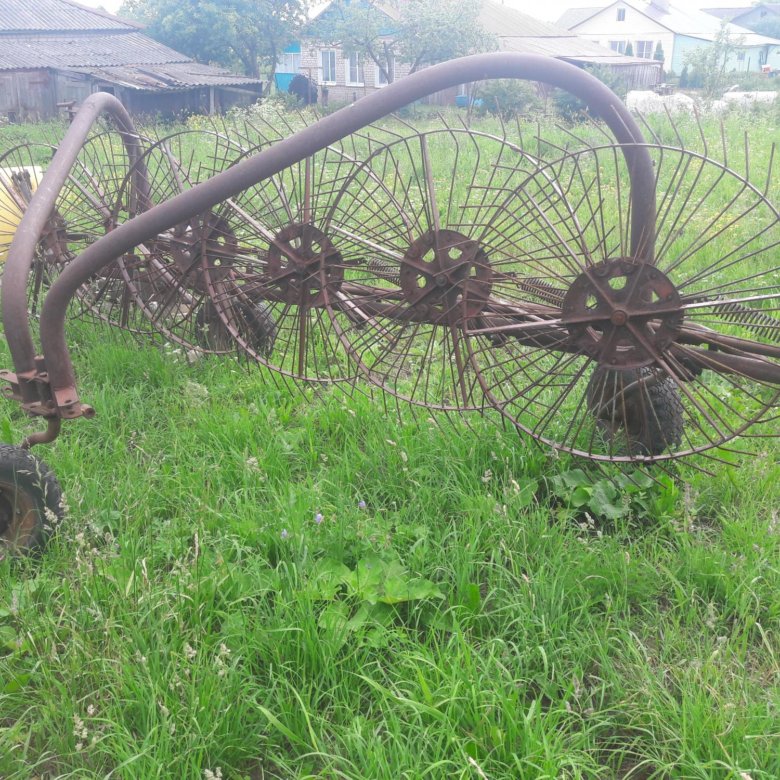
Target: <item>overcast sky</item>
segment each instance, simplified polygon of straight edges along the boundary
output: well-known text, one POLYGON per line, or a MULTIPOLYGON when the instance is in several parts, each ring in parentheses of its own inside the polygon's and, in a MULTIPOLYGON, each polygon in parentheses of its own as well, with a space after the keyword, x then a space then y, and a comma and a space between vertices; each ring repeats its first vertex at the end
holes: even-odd
MULTIPOLYGON (((567 7, 593 7, 609 4, 609 0, 549 0, 504 0, 505 4, 516 8, 538 18, 550 21, 556 21, 567 7)), ((693 8, 704 7, 715 7, 721 5, 731 7, 752 5, 752 0, 674 0, 676 6, 693 8)), ((76 0, 84 5, 95 7, 101 7, 110 12, 116 13, 123 0, 76 0)))

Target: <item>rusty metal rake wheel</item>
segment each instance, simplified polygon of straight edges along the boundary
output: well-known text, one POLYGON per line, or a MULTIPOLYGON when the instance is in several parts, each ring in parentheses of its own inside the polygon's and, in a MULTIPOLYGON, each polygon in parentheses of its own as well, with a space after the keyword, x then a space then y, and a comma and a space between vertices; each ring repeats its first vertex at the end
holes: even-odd
MULTIPOLYGON (((240 353, 288 378, 313 383, 340 382, 353 379, 354 371, 341 349, 325 308, 326 289, 338 289, 343 278, 342 253, 343 238, 325 219, 340 182, 354 170, 356 163, 340 144, 335 144, 247 189, 217 207, 214 212, 242 247, 226 262, 202 262, 201 271, 210 299, 209 315, 216 314, 221 332, 230 336, 240 353)), ((256 153, 263 145, 246 151, 246 157, 256 153)))
MULTIPOLYGON (((619 100, 593 77, 561 61, 499 52, 433 66, 261 150, 199 185, 176 188, 170 198, 110 229, 66 266, 46 296, 40 319, 41 359, 35 351, 22 296, 37 236, 87 130, 101 111, 115 118, 129 157, 139 155, 139 139, 125 110, 110 96, 91 96, 74 120, 12 244, 1 297, 15 373, 5 372, 13 397, 49 423, 36 442, 53 440, 61 420, 92 413, 79 399, 65 336, 67 306, 87 278, 107 278, 107 267, 143 247, 165 255, 161 287, 177 291, 161 330, 183 343, 192 343, 198 320, 217 317, 242 352, 290 378, 324 382, 365 376, 385 390, 422 406, 457 412, 493 406, 513 424, 548 446, 603 461, 663 460, 720 448, 739 434, 759 434, 776 414, 780 381, 778 330, 778 216, 768 192, 752 182, 746 153, 744 175, 708 154, 644 142, 639 126, 619 100), (532 146, 446 126, 430 131, 378 131, 369 125, 395 108, 456 84, 488 78, 518 77, 552 84, 583 98, 603 123, 600 137, 568 134, 575 142, 537 138, 532 146), (248 321, 260 305, 276 329, 271 349, 248 321)), ((768 187, 773 180, 771 156, 760 165, 768 187)))
POLYGON ((545 178, 533 175, 508 197, 504 208, 527 215, 517 228, 505 234, 506 245, 519 247, 502 262, 494 253, 491 266, 506 281, 493 287, 502 309, 489 303, 481 317, 464 319, 472 366, 487 397, 512 423, 546 445, 598 460, 662 460, 721 447, 761 423, 776 419, 780 376, 780 263, 780 217, 765 191, 772 181, 773 155, 762 172, 762 188, 725 164, 699 153, 661 145, 647 146, 655 164, 658 207, 655 264, 637 263, 631 256, 626 221, 632 210, 621 150, 612 144, 575 151, 547 164, 545 178), (522 266, 535 268, 536 290, 514 280, 522 266), (528 317, 529 302, 547 306, 528 317), (527 243, 531 234, 545 237, 534 248, 527 243))
MULTIPOLYGON (((116 260, 116 274, 121 284, 121 295, 104 296, 103 305, 124 329, 143 335, 159 334, 170 343, 196 351, 236 351, 222 339, 217 350, 216 342, 203 339, 203 322, 198 323, 198 315, 210 302, 201 266, 207 256, 214 262, 232 257, 238 249, 234 237, 225 223, 209 212, 150 238, 116 260)), ((144 170, 146 197, 134 199, 135 209, 130 218, 167 200, 226 169, 244 154, 244 150, 223 134, 210 130, 185 130, 149 143, 135 167, 144 170)), ((117 197, 117 204, 128 202, 134 189, 136 169, 128 171, 117 197)))
MULTIPOLYGON (((0 258, 4 262, 11 241, 22 217, 43 173, 43 167, 53 153, 52 147, 44 144, 22 144, 8 150, 0 156, 0 258)), ((28 295, 30 310, 35 314, 42 289, 51 281, 53 269, 48 269, 50 254, 45 238, 37 244, 32 266, 28 295)))
POLYGON ((18 555, 32 551, 43 545, 55 526, 63 518, 63 509, 61 489, 52 471, 40 460, 22 448, 0 444, 0 561, 7 555, 18 555))
POLYGON ((418 405, 451 411, 483 409, 484 401, 463 335, 463 319, 479 317, 501 277, 496 277, 491 258, 502 227, 495 218, 508 188, 512 189, 538 168, 535 158, 504 138, 442 123, 441 127, 421 133, 411 128, 375 138, 365 159, 343 183, 327 219, 327 232, 339 237, 344 274, 339 286, 326 288, 328 310, 343 345, 362 375, 392 394, 418 405))
MULTIPOLYGON (((87 246, 100 238, 129 216, 130 204, 121 197, 129 165, 127 153, 118 134, 112 131, 104 131, 90 136, 81 147, 65 181, 57 195, 55 206, 39 236, 28 288, 29 307, 34 314, 37 310, 39 299, 72 259, 87 246)), ((0 168, 12 173, 2 184, 20 213, 25 211, 49 161, 56 151, 56 144, 26 143, 7 151, 0 159, 0 168)), ((76 314, 86 315, 119 326, 123 322, 107 311, 104 301, 123 297, 122 281, 115 266, 111 266, 80 287, 76 314)), ((125 295, 124 308, 129 308, 125 295)))

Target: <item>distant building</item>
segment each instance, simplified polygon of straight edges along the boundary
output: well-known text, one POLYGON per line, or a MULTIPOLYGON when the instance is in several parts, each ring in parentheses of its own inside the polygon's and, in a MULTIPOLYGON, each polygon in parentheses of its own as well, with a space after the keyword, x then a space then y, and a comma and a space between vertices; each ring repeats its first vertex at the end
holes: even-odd
POLYGON ((709 14, 744 27, 755 30, 761 25, 770 21, 776 22, 780 27, 780 3, 757 3, 751 6, 733 7, 721 7, 703 8, 702 10, 709 14))
MULTIPOLYGON (((636 57, 628 57, 563 28, 540 20, 497 2, 483 0, 479 20, 485 31, 495 36, 500 50, 547 55, 581 66, 598 65, 619 73, 631 88, 651 87, 660 81, 661 63, 636 57)), ((329 99, 336 102, 348 102, 385 86, 387 81, 376 64, 357 54, 347 55, 338 42, 325 41, 312 37, 303 37, 301 41, 288 47, 277 65, 276 80, 277 88, 285 91, 294 75, 301 72, 328 89, 329 99)), ((382 8, 388 20, 384 36, 391 40, 398 9, 389 5, 382 8)), ((395 61, 391 65, 395 81, 407 74, 410 66, 395 61)), ((333 3, 327 3, 313 20, 321 19, 332 10, 333 3)), ((456 98, 452 93, 450 103, 456 98)))
POLYGON ((217 113, 234 105, 254 102, 261 94, 262 82, 233 74, 225 70, 198 63, 142 34, 139 25, 98 10, 87 8, 69 0, 0 0, 0 115, 15 121, 44 119, 56 116, 62 104, 79 103, 93 92, 103 91, 115 94, 133 114, 217 113))
MULTIPOLYGON (((723 21, 702 11, 679 7, 666 0, 652 0, 646 3, 639 0, 618 0, 605 6, 568 9, 557 23, 591 40, 619 52, 627 51, 629 44, 636 57, 653 58, 657 51, 663 52, 664 69, 680 74, 688 53, 712 44, 720 32, 723 21)), ((763 66, 777 68, 780 64, 780 40, 759 34, 738 25, 725 22, 728 33, 739 44, 727 63, 727 70, 740 71, 761 71, 763 66)))

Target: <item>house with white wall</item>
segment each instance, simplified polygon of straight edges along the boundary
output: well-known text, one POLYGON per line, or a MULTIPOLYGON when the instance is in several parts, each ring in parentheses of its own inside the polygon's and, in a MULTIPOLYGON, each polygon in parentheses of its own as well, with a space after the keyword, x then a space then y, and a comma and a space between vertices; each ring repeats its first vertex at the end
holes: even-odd
MULTIPOLYGON (((277 63, 275 82, 278 90, 286 92, 295 74, 302 74, 318 85, 321 90, 327 90, 328 100, 336 104, 351 102, 368 93, 384 87, 391 81, 408 74, 410 66, 391 57, 388 62, 389 74, 382 71, 373 60, 357 52, 347 54, 338 41, 323 40, 304 33, 301 39, 287 47, 277 63)), ((393 5, 377 3, 376 7, 383 22, 382 36, 391 42, 397 17, 397 10, 393 5)), ((325 2, 314 6, 310 14, 309 31, 314 31, 324 23, 327 28, 329 13, 335 12, 335 3, 325 2)))
POLYGON ((559 20, 558 24, 591 40, 616 51, 625 53, 630 43, 634 56, 653 59, 657 51, 663 55, 664 68, 668 72, 681 73, 688 53, 713 44, 720 32, 722 23, 736 45, 726 64, 727 71, 748 72, 760 72, 764 66, 780 68, 780 40, 768 37, 694 9, 675 5, 667 0, 617 0, 605 6, 568 9, 559 20))
MULTIPOLYGON (((628 57, 625 53, 596 44, 581 35, 543 21, 494 0, 483 0, 478 19, 483 30, 494 37, 498 50, 553 56, 580 66, 600 66, 617 72, 631 88, 650 88, 660 81, 660 64, 650 58, 628 57)), ((285 91, 296 73, 302 73, 327 89, 329 100, 335 103, 350 102, 389 83, 387 77, 371 60, 356 53, 347 55, 338 42, 326 41, 313 37, 302 37, 301 41, 288 47, 277 66, 276 83, 278 89, 285 91)), ((382 33, 391 41, 398 17, 396 5, 378 5, 387 18, 382 33)), ((410 64, 391 60, 392 81, 409 73, 410 64)), ((312 18, 315 22, 328 12, 333 3, 325 3, 312 18)), ((451 96, 438 95, 437 102, 451 102, 455 100, 454 91, 451 96)))

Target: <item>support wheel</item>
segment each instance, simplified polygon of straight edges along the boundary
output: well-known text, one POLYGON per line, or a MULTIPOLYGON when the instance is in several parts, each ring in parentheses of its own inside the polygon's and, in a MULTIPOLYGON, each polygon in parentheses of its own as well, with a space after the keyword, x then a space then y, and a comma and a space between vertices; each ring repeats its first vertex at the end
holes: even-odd
POLYGON ((0 445, 0 561, 7 555, 18 555, 43 547, 54 526, 64 517, 61 488, 54 474, 46 464, 24 449, 8 445, 0 445))
POLYGON ((198 311, 196 318, 196 330, 201 346, 209 351, 222 353, 235 351, 237 345, 234 333, 238 327, 242 327, 246 337, 256 353, 266 356, 272 352, 278 331, 270 306, 262 301, 252 302, 251 300, 229 299, 230 311, 221 315, 215 304, 207 299, 198 311))
POLYGON ((588 411, 596 418, 597 426, 608 441, 611 448, 623 450, 622 454, 637 456, 655 456, 682 443, 684 427, 684 409, 679 390, 673 380, 659 370, 648 368, 613 370, 599 365, 591 374, 586 391, 588 411))

